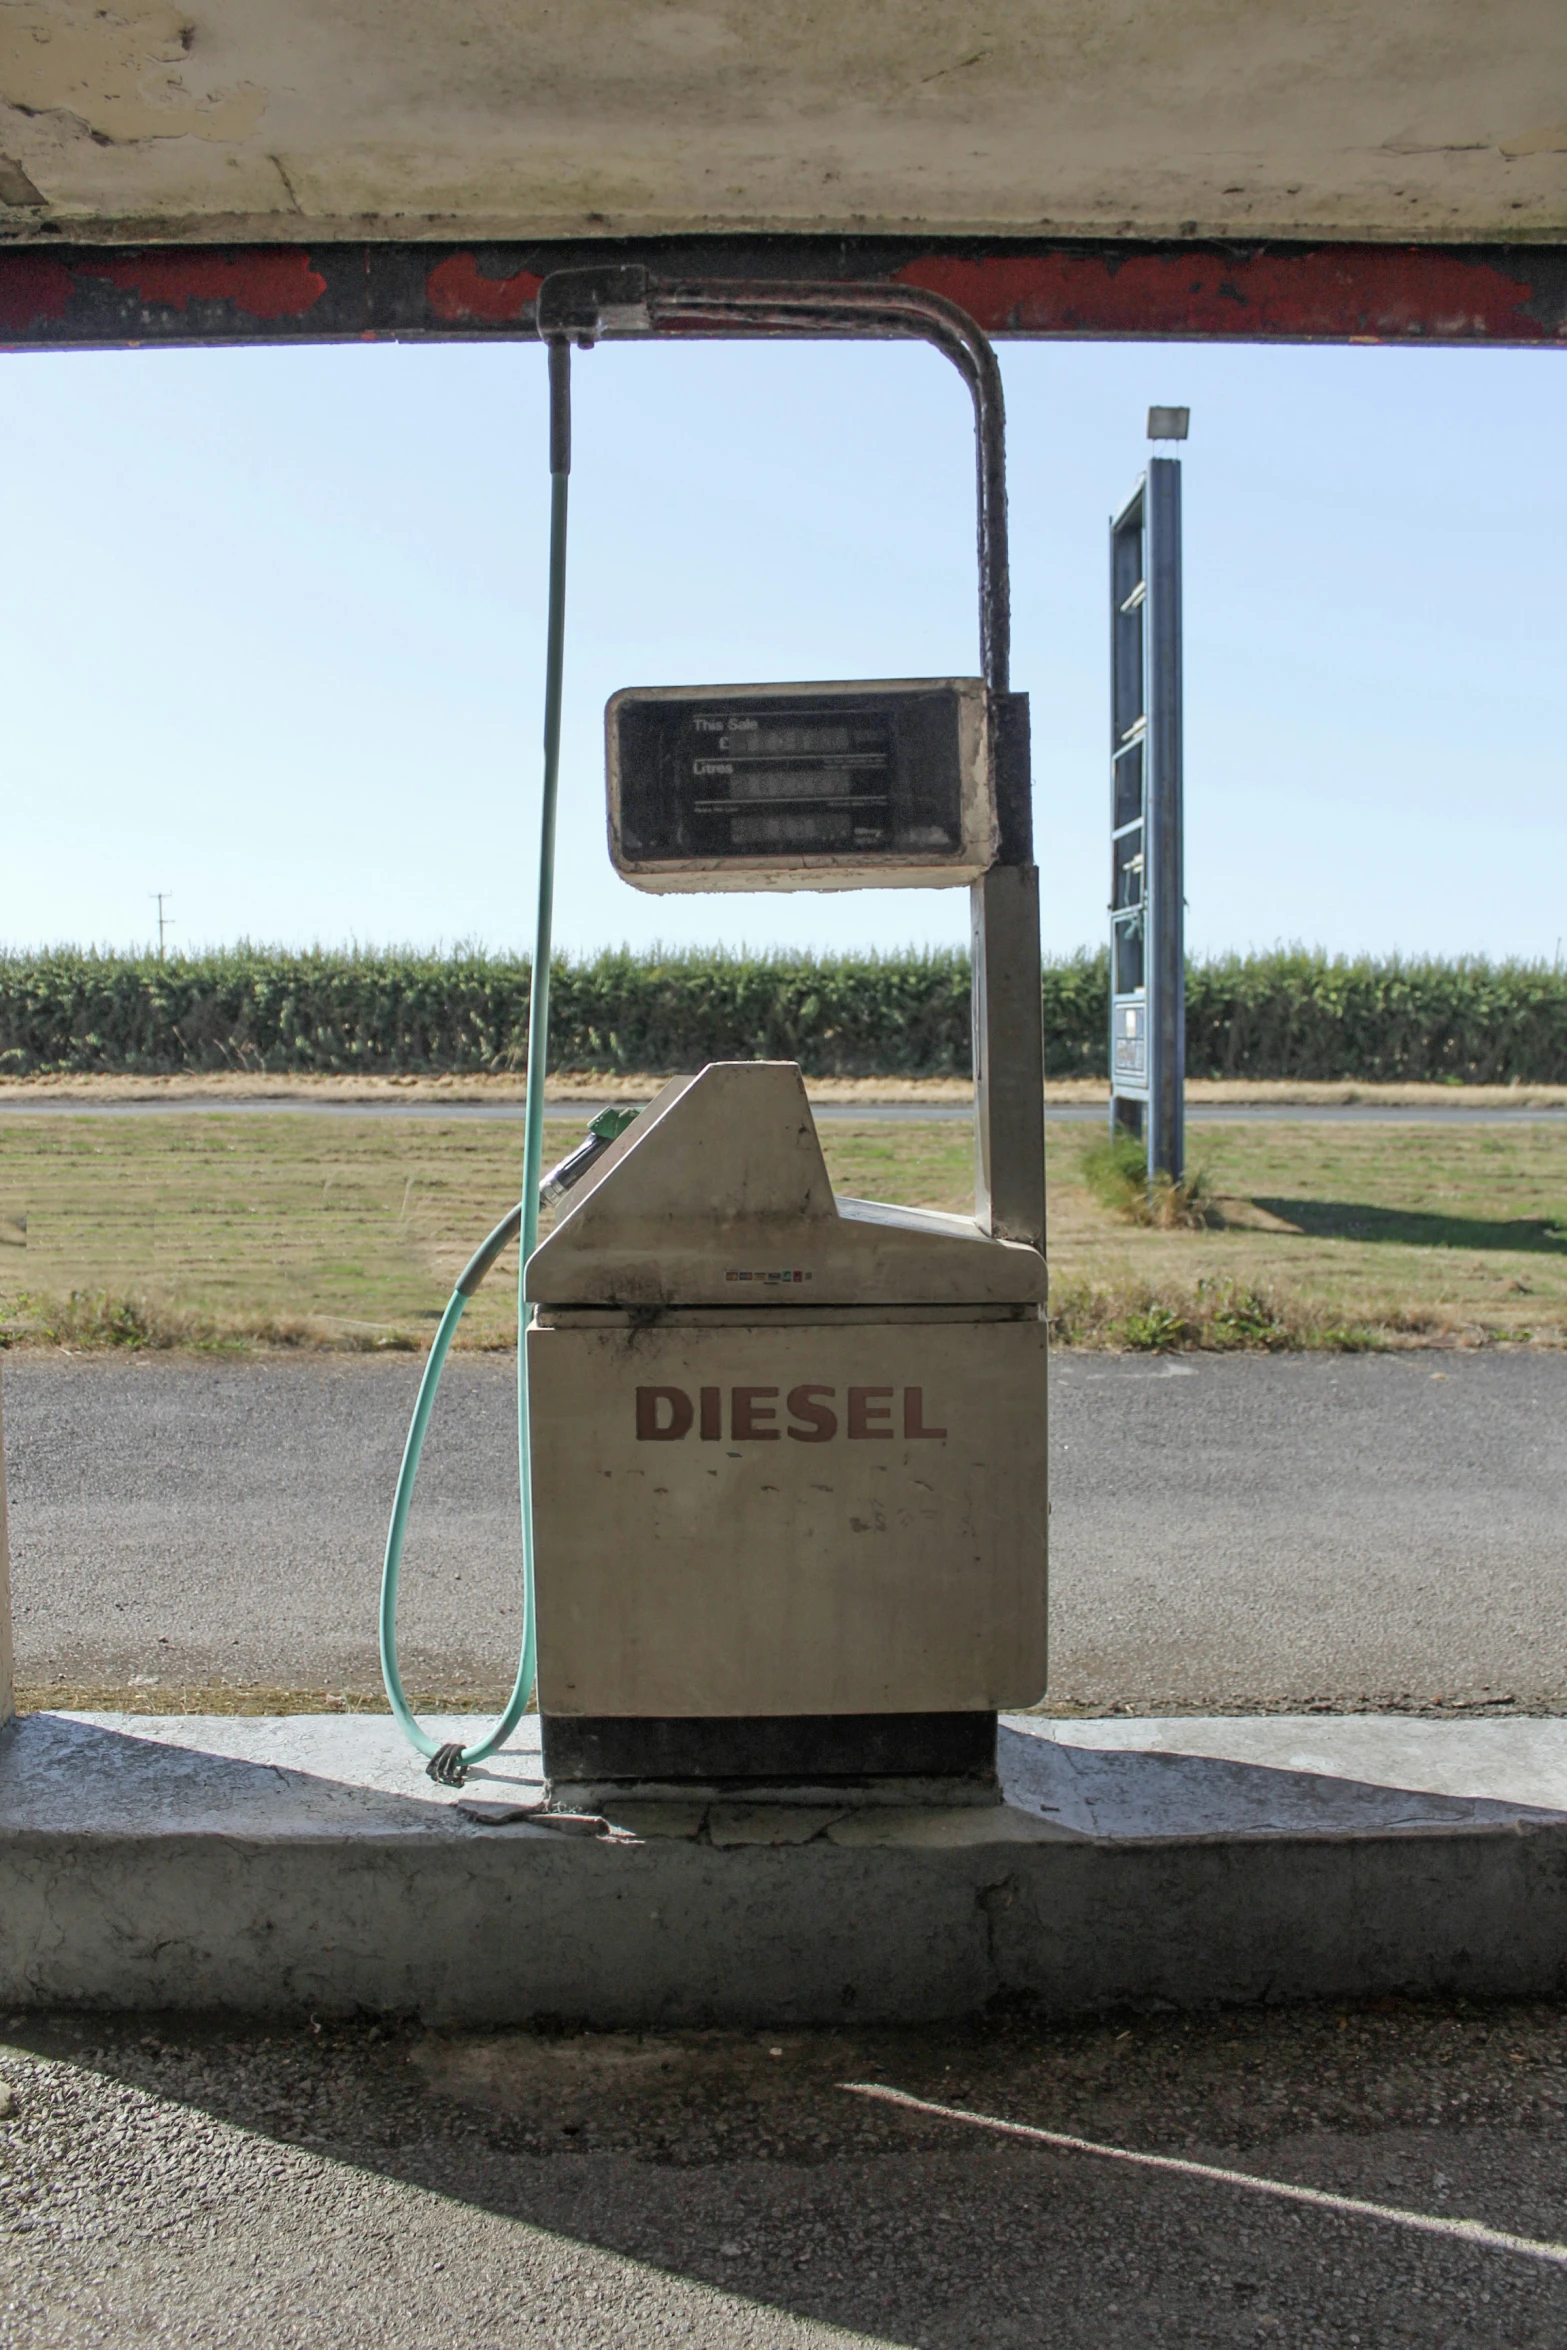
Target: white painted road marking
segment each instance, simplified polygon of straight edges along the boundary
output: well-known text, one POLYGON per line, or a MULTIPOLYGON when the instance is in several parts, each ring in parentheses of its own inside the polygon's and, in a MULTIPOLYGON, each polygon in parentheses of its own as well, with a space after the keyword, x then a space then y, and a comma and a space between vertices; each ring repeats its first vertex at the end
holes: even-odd
POLYGON ((841 2083, 849 2092, 926 2115, 961 2122, 999 2134, 1069 2152, 1254 2192, 1347 2216, 1366 2218, 1489 2250, 1503 2251, 1567 2268, 1567 2244, 1531 2239, 1460 2218, 1445 2218, 1182 2158, 1123 2148, 934 2102, 877 2083, 841 2083))

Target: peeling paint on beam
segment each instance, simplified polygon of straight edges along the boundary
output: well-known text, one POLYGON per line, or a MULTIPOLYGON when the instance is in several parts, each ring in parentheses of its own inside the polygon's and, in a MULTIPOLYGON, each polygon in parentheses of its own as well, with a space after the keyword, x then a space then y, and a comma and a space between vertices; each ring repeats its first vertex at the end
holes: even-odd
POLYGON ((0 343, 11 349, 374 339, 502 339, 531 333, 538 284, 550 269, 614 260, 644 262, 655 275, 682 278, 900 282, 949 295, 994 336, 1034 339, 1157 339, 1543 345, 1567 343, 1567 247, 1325 245, 1216 246, 789 238, 458 246, 335 243, 300 247, 0 248, 0 343))
POLYGON ((426 282, 426 306, 432 317, 446 327, 468 331, 483 327, 520 327, 526 319, 531 327, 533 306, 543 275, 523 266, 508 274, 485 274, 472 252, 463 251, 449 255, 429 270, 426 282))
POLYGON ((896 271, 900 281, 944 294, 968 310, 992 336, 1151 338, 1549 343, 1567 339, 1567 253, 1542 248, 1502 250, 1322 246, 1233 252, 1197 249, 1063 249, 1017 256, 995 251, 973 259, 950 253, 923 256, 896 271))

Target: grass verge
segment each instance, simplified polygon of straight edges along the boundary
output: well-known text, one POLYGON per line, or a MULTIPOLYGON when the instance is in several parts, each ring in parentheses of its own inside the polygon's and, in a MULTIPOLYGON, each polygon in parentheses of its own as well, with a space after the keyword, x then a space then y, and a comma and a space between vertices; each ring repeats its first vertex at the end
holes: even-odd
MULTIPOLYGON (((0 1342, 101 1354, 176 1349, 235 1354, 254 1348, 390 1356, 423 1349, 470 1250, 515 1197, 519 1135, 514 1122, 212 1113, 135 1118, 70 1114, 0 1123, 0 1342)), ((1567 1121, 1457 1128, 1437 1122, 1365 1129, 1314 1122, 1307 1111, 1297 1120, 1211 1128, 1201 1137, 1202 1180, 1178 1212, 1127 1215, 1086 1166, 1082 1127, 1047 1125, 1053 1324, 1062 1343, 1159 1351, 1567 1343, 1567 1121)), ((911 1205, 963 1210, 972 1198, 972 1139, 962 1120, 824 1124, 822 1144, 839 1191, 911 1205)), ((462 1324, 465 1348, 515 1345, 514 1261, 502 1261, 462 1324)), ((546 1153, 557 1157, 580 1137, 581 1119, 551 1121, 546 1153)))

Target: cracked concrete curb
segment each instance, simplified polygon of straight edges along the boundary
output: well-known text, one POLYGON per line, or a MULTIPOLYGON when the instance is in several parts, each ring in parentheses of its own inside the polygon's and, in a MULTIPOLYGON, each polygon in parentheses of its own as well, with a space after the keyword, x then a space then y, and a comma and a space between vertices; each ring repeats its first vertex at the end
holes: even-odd
MULTIPOLYGON (((777 1806, 626 1806, 613 1837, 557 1837, 521 1819, 489 1826, 427 1788, 374 1721, 138 1725, 34 1715, 0 1736, 0 1999, 11 2005, 416 2014, 436 2023, 495 2023, 556 2016, 599 2026, 915 2021, 969 2015, 1012 2001, 1062 2015, 1129 2003, 1183 2005, 1391 1993, 1555 1994, 1567 1983, 1567 1813, 1551 1807, 1192 1754, 1089 1747, 1081 1725, 1018 1724, 1002 1735, 1008 1802, 989 1810, 844 1812, 797 1821, 777 1806)), ((496 1787, 536 1784, 536 1756, 518 1751, 496 1787)))

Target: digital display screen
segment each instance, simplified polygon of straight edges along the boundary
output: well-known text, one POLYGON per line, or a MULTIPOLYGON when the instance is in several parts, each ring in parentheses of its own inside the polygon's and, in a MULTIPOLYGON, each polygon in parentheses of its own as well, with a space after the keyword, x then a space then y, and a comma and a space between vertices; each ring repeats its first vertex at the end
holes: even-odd
POLYGON ((775 693, 629 691, 610 702, 609 721, 616 860, 624 869, 676 865, 789 865, 799 860, 958 864, 974 854, 965 834, 963 691, 944 685, 828 691, 781 688, 775 693))

